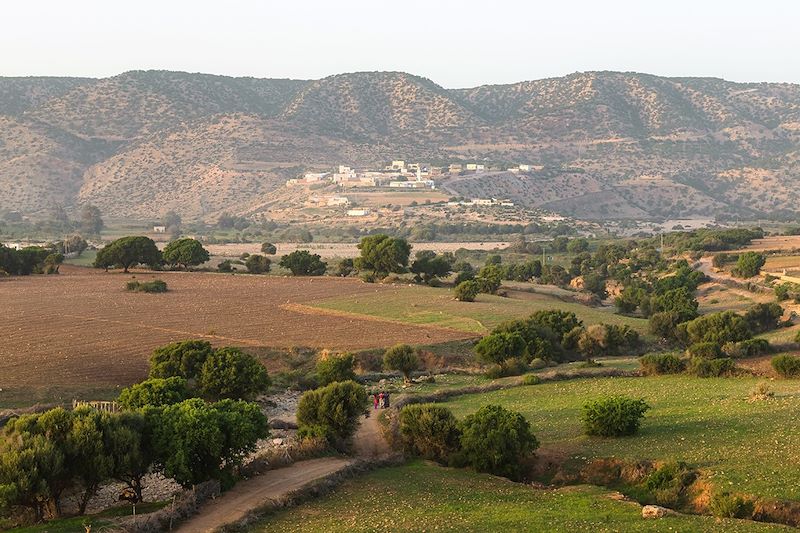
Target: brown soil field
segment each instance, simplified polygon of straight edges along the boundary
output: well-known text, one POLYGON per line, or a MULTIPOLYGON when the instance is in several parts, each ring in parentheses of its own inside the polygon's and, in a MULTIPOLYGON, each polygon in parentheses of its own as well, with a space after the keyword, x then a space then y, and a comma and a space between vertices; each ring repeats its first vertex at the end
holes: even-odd
POLYGON ((741 250, 745 251, 758 251, 781 250, 800 250, 800 236, 772 236, 761 239, 756 239, 751 242, 752 243, 741 250))
POLYGON ((0 281, 0 309, 4 310, 0 327, 0 405, 16 393, 43 388, 90 390, 126 386, 145 377, 148 357, 154 348, 170 342, 192 338, 208 339, 213 344, 257 348, 265 347, 280 348, 304 347, 354 350, 387 346, 401 342, 412 344, 432 344, 471 337, 468 333, 438 327, 414 325, 319 312, 302 304, 323 298, 387 291, 394 287, 368 284, 352 279, 330 278, 288 278, 284 277, 170 272, 158 273, 138 272, 127 275, 77 267, 63 266, 61 275, 16 277, 0 281), (141 280, 160 278, 167 282, 170 291, 164 294, 128 293, 123 286, 133 276, 141 280))

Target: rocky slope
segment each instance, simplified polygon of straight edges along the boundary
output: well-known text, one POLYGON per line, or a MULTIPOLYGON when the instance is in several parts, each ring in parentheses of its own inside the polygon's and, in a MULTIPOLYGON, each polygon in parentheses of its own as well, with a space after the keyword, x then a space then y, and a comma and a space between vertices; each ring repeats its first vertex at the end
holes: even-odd
POLYGON ((137 71, 105 79, 49 78, 0 78, 0 211, 18 210, 29 216, 44 216, 56 205, 73 208, 83 203, 96 203, 108 217, 154 218, 172 207, 188 218, 212 218, 221 211, 245 212, 266 202, 285 179, 305 170, 338 164, 369 165, 395 158, 435 162, 484 160, 501 165, 524 162, 545 166, 544 170, 518 176, 498 173, 482 178, 457 180, 448 187, 453 194, 511 197, 521 203, 590 218, 676 217, 713 214, 794 216, 800 197, 797 160, 800 153, 800 85, 787 84, 739 84, 711 78, 668 78, 636 73, 592 72, 507 85, 447 90, 426 79, 404 73, 372 72, 339 75, 315 81, 256 79, 157 71, 137 71))

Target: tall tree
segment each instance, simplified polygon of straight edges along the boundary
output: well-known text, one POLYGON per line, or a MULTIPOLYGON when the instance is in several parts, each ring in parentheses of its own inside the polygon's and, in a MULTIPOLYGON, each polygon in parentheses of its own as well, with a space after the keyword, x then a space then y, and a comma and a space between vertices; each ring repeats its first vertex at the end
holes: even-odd
POLYGON ((411 249, 411 245, 404 239, 391 237, 385 234, 377 234, 362 238, 358 246, 361 255, 356 260, 356 267, 361 270, 373 270, 376 274, 385 276, 391 273, 402 273, 406 271, 408 264, 411 249))
POLYGON ((99 235, 104 226, 104 222, 99 208, 91 204, 84 205, 80 212, 80 226, 81 230, 84 234, 95 235, 99 235))
POLYGON ((164 261, 172 266, 179 265, 186 269, 191 266, 197 266, 206 262, 210 259, 209 253, 198 240, 190 238, 183 238, 171 242, 166 246, 162 253, 164 261))
POLYGON ((112 266, 121 266, 127 274, 129 268, 138 264, 144 264, 154 268, 162 263, 162 255, 152 239, 142 236, 132 236, 118 239, 110 243, 98 252, 94 267, 99 268, 108 268, 112 266))

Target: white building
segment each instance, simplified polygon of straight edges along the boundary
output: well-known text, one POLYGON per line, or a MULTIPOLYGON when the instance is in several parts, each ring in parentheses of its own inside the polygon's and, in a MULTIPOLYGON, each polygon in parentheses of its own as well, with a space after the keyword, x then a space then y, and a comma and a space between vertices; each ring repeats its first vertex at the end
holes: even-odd
POLYGON ((368 208, 359 208, 355 209, 349 209, 347 212, 347 216, 356 217, 360 217, 367 216, 371 214, 371 210, 368 208))
POLYGON ((161 234, 166 233, 166 226, 160 225, 158 226, 153 226, 153 231, 154 233, 161 234))

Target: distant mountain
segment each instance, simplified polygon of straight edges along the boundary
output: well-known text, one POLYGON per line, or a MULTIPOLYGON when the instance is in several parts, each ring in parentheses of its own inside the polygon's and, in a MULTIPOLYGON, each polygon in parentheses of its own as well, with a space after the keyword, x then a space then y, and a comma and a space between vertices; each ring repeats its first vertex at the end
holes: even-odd
POLYGON ((0 209, 43 216, 56 205, 71 208, 87 202, 98 204, 107 216, 154 218, 170 207, 179 210, 185 218, 211 217, 222 211, 243 213, 269 200, 285 179, 304 170, 338 164, 369 165, 395 158, 440 162, 486 160, 501 165, 524 162, 544 167, 528 174, 495 173, 479 178, 465 176, 446 185, 450 194, 511 197, 523 205, 546 208, 585 218, 685 217, 694 215, 795 216, 800 198, 800 84, 739 84, 711 78, 667 78, 638 73, 592 72, 506 85, 447 90, 426 79, 401 72, 367 72, 337 75, 313 81, 242 78, 160 71, 135 71, 104 79, 64 78, 0 78, 0 209))

